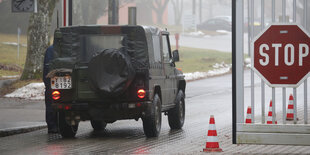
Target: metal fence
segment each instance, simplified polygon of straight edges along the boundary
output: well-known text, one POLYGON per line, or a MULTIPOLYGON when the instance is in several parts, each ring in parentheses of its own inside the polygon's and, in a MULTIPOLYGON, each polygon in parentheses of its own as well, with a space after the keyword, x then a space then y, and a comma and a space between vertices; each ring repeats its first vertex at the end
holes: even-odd
POLYGON ((270 87, 261 79, 255 75, 253 70, 244 70, 244 52, 251 56, 250 45, 256 34, 265 29, 268 24, 277 23, 300 23, 309 33, 309 25, 307 25, 307 20, 309 23, 309 13, 307 9, 310 0, 233 0, 233 54, 232 52, 233 61, 233 143, 276 144, 310 145, 310 126, 308 125, 307 86, 307 79, 297 88, 288 88, 284 87, 280 88, 270 87), (292 122, 286 121, 286 111, 288 98, 287 94, 292 92, 294 98, 293 107, 294 118, 292 122), (266 103, 271 97, 272 103, 272 124, 266 124, 266 103), (252 124, 245 124, 245 108, 249 100, 251 108, 251 116, 252 124), (279 104, 279 97, 282 96, 282 110, 275 111, 279 104), (276 8, 281 7, 281 14, 276 19, 276 8), (266 20, 266 12, 271 13, 271 21, 266 20), (297 101, 303 101, 303 107, 297 107, 297 101), (277 112, 283 114, 278 122, 276 115, 277 112), (246 35, 243 34, 247 30, 248 41, 244 42, 246 35), (290 8, 290 12, 286 11, 290 8), (297 17, 297 9, 299 15, 297 17), (296 98, 302 96, 304 98, 296 98), (243 50, 248 49, 248 52, 243 50), (275 124, 276 120, 278 124, 275 124))

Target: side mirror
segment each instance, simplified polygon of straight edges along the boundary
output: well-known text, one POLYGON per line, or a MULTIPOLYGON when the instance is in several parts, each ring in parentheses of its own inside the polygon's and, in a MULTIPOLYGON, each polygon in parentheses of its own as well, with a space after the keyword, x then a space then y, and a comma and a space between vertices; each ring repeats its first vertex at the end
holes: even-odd
POLYGON ((179 60, 179 54, 178 50, 174 50, 173 53, 173 60, 174 62, 178 62, 179 60))

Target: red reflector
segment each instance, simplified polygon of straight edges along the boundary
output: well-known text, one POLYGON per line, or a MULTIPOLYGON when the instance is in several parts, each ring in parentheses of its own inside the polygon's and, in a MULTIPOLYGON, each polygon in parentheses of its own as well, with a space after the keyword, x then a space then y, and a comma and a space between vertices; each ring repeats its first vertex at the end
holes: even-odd
POLYGON ((137 92, 137 96, 142 99, 144 98, 146 93, 144 89, 139 89, 137 92))
POLYGON ((58 105, 58 109, 62 109, 62 105, 58 105))
POLYGON ((137 103, 136 106, 139 107, 141 106, 141 103, 137 103))
POLYGON ((67 105, 66 105, 64 109, 67 110, 71 109, 71 106, 67 105))
POLYGON ((58 91, 53 91, 52 93, 52 97, 54 100, 58 100, 60 97, 60 92, 58 91))

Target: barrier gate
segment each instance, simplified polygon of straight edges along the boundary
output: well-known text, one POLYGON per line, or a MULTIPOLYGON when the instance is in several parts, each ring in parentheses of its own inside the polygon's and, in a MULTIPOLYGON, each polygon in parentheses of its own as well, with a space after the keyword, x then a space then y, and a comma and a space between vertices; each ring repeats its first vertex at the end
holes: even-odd
MULTIPOLYGON (((306 9, 310 7, 310 0, 232 0, 232 17, 233 21, 232 26, 232 61, 233 65, 232 70, 232 77, 233 117, 233 144, 272 144, 295 145, 310 145, 310 126, 308 122, 309 117, 308 113, 307 76, 304 77, 301 84, 298 87, 282 86, 266 84, 264 80, 254 72, 253 66, 249 67, 251 69, 245 69, 247 65, 245 59, 248 56, 253 58, 253 52, 251 52, 252 42, 263 34, 259 33, 264 30, 272 24, 280 25, 283 24, 297 24, 309 37, 310 25, 309 13, 306 9), (290 94, 293 94, 293 119, 287 122, 287 109, 290 94), (249 119, 251 119, 251 123, 245 123, 245 117, 248 105, 251 107, 251 113, 249 119), (272 106, 270 107, 269 101, 272 101, 272 106), (267 124, 268 119, 271 123, 272 124, 267 124), (273 114, 268 118, 268 114, 273 114)), ((290 64, 294 58, 282 60, 290 64)), ((284 47, 288 50, 294 50, 294 47, 284 47)), ((287 33, 286 30, 279 33, 287 33)), ((309 70, 310 66, 304 66, 309 70)), ((266 62, 266 58, 261 60, 266 62)), ((303 49, 300 45, 299 49, 303 49)), ((306 54, 301 52, 298 54, 306 54)))

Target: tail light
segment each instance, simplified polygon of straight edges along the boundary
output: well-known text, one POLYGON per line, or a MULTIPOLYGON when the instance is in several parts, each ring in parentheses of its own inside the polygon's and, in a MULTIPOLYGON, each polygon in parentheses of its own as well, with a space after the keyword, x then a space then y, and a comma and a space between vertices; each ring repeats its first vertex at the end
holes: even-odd
POLYGON ((137 92, 137 96, 141 99, 143 99, 144 98, 146 93, 144 89, 139 89, 137 92))
POLYGON ((52 97, 54 100, 58 100, 60 97, 60 92, 58 91, 53 91, 52 93, 52 97))

